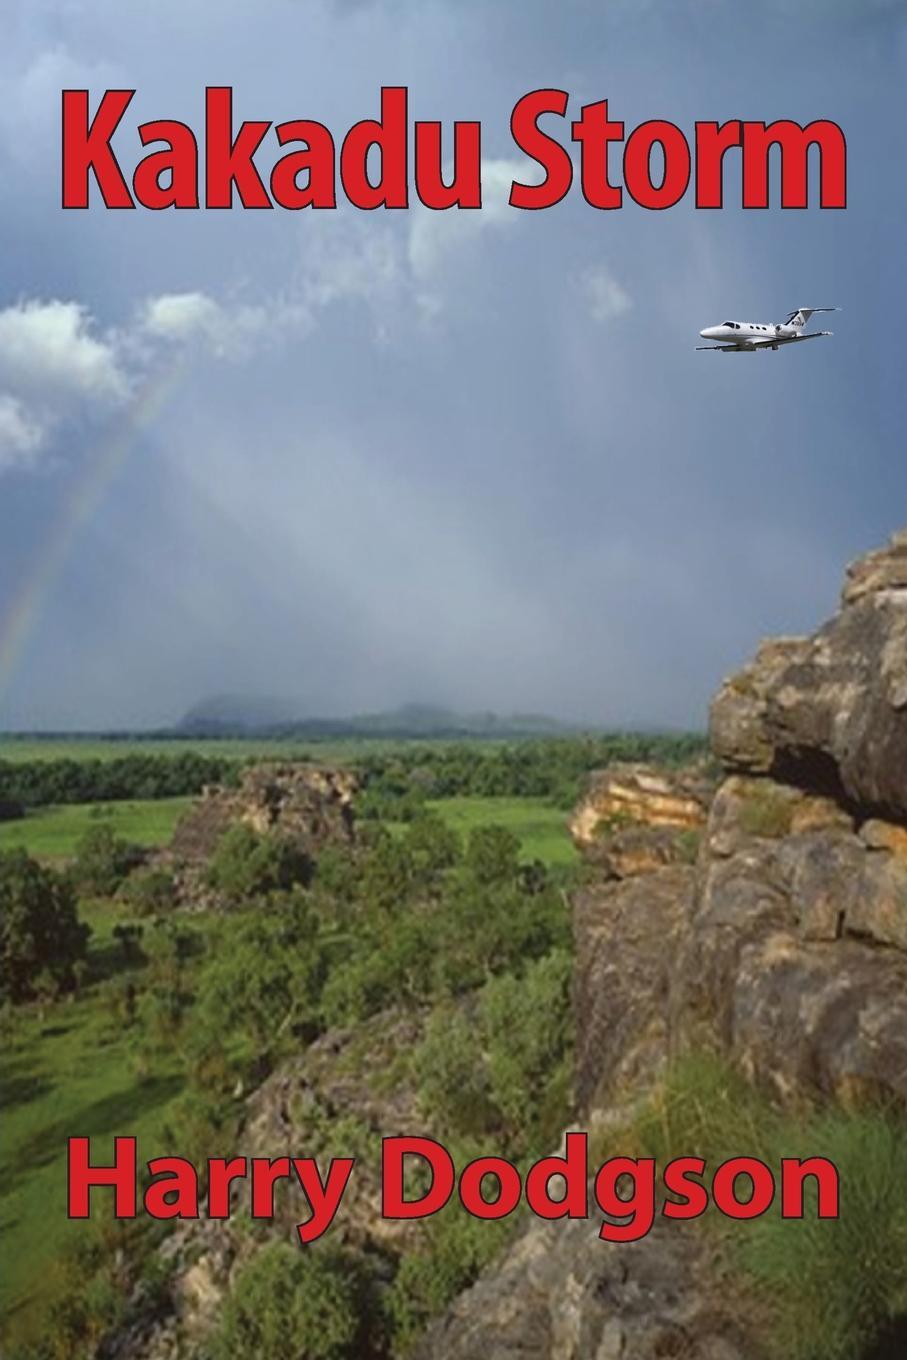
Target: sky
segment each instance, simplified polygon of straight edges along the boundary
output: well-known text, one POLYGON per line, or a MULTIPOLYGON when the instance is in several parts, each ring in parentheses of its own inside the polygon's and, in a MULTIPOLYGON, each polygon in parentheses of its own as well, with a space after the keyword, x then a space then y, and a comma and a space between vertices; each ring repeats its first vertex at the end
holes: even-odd
POLYGON ((168 725, 207 695, 279 696, 309 715, 344 715, 416 701, 498 712, 538 712, 603 725, 701 727, 711 694, 766 635, 810 632, 835 609, 845 563, 907 522, 906 400, 898 332, 907 292, 902 259, 907 196, 907 9, 896 0, 560 0, 158 0, 139 8, 111 0, 5 0, 0 86, 0 729, 99 729, 168 725), (178 117, 202 131, 206 85, 233 85, 235 118, 324 121, 339 141, 354 121, 377 116, 381 85, 408 85, 411 118, 482 121, 482 211, 150 212, 64 212, 60 206, 61 90, 137 89, 117 143, 130 170, 138 159, 137 122, 178 117), (848 137, 848 209, 744 211, 730 160, 723 211, 696 211, 691 195, 667 212, 593 210, 575 188, 559 205, 535 214, 508 207, 507 188, 527 164, 509 135, 510 110, 523 93, 545 85, 570 92, 569 118, 599 98, 628 126, 664 117, 691 134, 696 120, 833 118, 848 137), (779 321, 794 307, 835 304, 834 339, 762 355, 699 354, 699 329, 727 318, 779 321))

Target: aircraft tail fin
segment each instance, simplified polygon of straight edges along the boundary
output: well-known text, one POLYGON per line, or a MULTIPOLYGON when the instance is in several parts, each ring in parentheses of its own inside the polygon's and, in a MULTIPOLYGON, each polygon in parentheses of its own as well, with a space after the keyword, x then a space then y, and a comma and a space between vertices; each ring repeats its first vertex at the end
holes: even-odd
POLYGON ((803 307, 791 313, 787 319, 785 324, 792 326, 797 329, 804 328, 812 315, 819 312, 829 312, 839 310, 841 308, 833 307, 829 307, 809 308, 803 307))

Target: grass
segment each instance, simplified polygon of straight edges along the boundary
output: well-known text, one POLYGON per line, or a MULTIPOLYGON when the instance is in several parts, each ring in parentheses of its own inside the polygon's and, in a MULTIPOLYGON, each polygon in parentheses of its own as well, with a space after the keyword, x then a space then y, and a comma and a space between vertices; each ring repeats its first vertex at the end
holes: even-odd
POLYGON ((188 798, 120 802, 100 804, 80 804, 34 809, 22 820, 0 824, 0 851, 21 847, 40 860, 62 859, 72 856, 80 839, 89 829, 98 825, 109 826, 113 832, 131 843, 151 847, 165 844, 171 837, 176 823, 194 800, 188 798))
MULTIPOLYGON (((142 1081, 135 1075, 129 1037, 107 1012, 101 987, 91 986, 73 1000, 57 1004, 44 1012, 34 1007, 16 1017, 12 1034, 0 1050, 0 1082, 5 1100, 0 1147, 0 1308, 10 1344, 32 1340, 59 1283, 56 1267, 62 1249, 89 1225, 66 1217, 66 1141, 69 1136, 90 1135, 94 1157, 112 1159, 114 1135, 137 1135, 140 1158, 169 1151, 155 1142, 168 1108, 182 1088, 176 1064, 161 1062, 151 1079, 142 1081)), ((113 904, 100 904, 81 911, 93 928, 90 959, 98 973, 107 972, 118 955, 111 931, 123 915, 113 904)))
POLYGON ((40 760, 109 760, 134 755, 160 756, 193 753, 209 757, 309 759, 319 762, 350 764, 366 755, 384 755, 416 746, 448 747, 477 746, 489 751, 501 743, 494 739, 474 738, 384 738, 380 737, 268 739, 240 738, 159 738, 59 737, 39 738, 4 735, 0 737, 0 761, 25 762, 40 760))
MULTIPOLYGON (((0 850, 23 847, 39 859, 52 861, 72 856, 81 837, 92 827, 103 824, 128 841, 148 847, 167 844, 177 822, 194 800, 187 798, 60 806, 33 810, 24 820, 0 824, 0 850)), ((520 839, 523 855, 553 866, 575 864, 577 855, 566 829, 566 814, 542 799, 497 797, 463 797, 435 801, 428 805, 464 836, 474 827, 494 823, 511 829, 520 839)))
POLYGON ((706 1184, 718 1163, 739 1155, 758 1156, 777 1173, 783 1157, 825 1157, 838 1169, 841 1209, 837 1219, 817 1219, 815 1186, 807 1182, 802 1219, 782 1219, 778 1200, 758 1219, 733 1224, 710 1213, 707 1221, 719 1240, 719 1251, 741 1291, 739 1303, 766 1339, 766 1354, 793 1360, 854 1360, 903 1355, 907 1294, 907 1130, 902 1114, 871 1107, 860 1109, 823 1108, 777 1109, 758 1091, 716 1058, 696 1054, 676 1063, 656 1090, 647 1108, 621 1140, 655 1157, 660 1166, 675 1156, 698 1155, 706 1160, 706 1184))
POLYGON ((523 856, 528 859, 536 858, 551 866, 574 865, 578 857, 566 828, 566 813, 543 799, 500 797, 457 797, 430 802, 429 807, 443 817, 452 828, 465 836, 475 827, 496 824, 511 830, 520 840, 523 856))

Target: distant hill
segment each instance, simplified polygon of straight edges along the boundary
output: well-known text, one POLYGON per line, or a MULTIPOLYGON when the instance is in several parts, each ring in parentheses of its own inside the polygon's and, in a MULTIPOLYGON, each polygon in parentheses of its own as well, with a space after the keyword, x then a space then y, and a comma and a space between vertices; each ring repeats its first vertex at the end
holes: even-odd
POLYGON ((293 738, 341 737, 432 738, 449 737, 498 738, 562 735, 589 729, 587 725, 569 724, 545 715, 529 714, 499 715, 493 712, 465 714, 436 705, 409 703, 395 709, 341 718, 306 717, 299 714, 290 702, 270 699, 217 696, 194 705, 173 730, 174 736, 221 737, 243 736, 293 738))

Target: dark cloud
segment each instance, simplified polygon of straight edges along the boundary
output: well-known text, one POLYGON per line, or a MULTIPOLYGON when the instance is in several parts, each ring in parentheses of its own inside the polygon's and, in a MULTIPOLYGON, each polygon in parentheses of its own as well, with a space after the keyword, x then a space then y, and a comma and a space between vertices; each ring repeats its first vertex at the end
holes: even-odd
POLYGON ((314 712, 339 712, 414 699, 650 723, 699 721, 716 682, 764 633, 807 629, 832 608, 844 559, 885 536, 902 517, 907 478, 899 452, 905 413, 896 331, 905 288, 899 263, 907 199, 900 94, 905 73, 904 16, 893 4, 766 4, 757 12, 723 4, 318 4, 160 1, 147 12, 105 0, 17 3, 0 60, 3 285, 0 314, 35 299, 83 309, 42 313, 43 402, 12 351, 0 430, 21 452, 0 483, 0 727, 164 722, 208 692, 293 694, 314 712), (317 116, 339 131, 377 110, 380 84, 410 83, 415 115, 482 118, 488 183, 508 182, 510 106, 534 84, 563 84, 579 101, 607 96, 628 125, 645 118, 834 117, 846 129, 850 155, 850 206, 845 213, 644 212, 594 213, 575 192, 556 209, 526 216, 490 206, 469 220, 422 214, 64 214, 58 209, 58 85, 134 83, 141 117, 175 115, 200 124, 204 84, 235 82, 240 116, 317 116), (843 304, 833 342, 777 355, 697 355, 698 328, 727 314, 773 318, 799 304, 843 304), (102 360, 127 384, 112 405, 60 396, 102 360), (61 322, 81 344, 82 367, 54 377, 61 322), (145 406, 133 398, 159 371, 171 377, 145 406), (110 473, 86 496, 93 474, 116 447, 110 473), (28 415, 42 423, 42 448, 29 443, 28 415))

